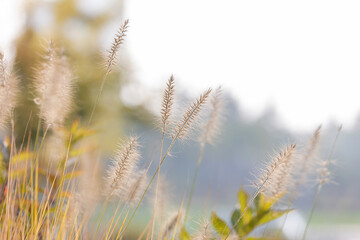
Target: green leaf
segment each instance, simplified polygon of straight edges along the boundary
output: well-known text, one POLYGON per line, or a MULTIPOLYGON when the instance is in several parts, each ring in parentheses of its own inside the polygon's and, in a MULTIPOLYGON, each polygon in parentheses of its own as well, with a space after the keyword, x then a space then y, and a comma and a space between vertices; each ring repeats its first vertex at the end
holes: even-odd
POLYGON ((254 204, 256 208, 256 212, 265 212, 271 209, 271 208, 279 199, 279 197, 273 198, 269 198, 264 195, 264 194, 261 193, 257 195, 254 201, 254 204))
POLYGON ((238 193, 238 198, 241 209, 241 210, 245 209, 245 208, 247 204, 248 198, 248 194, 243 190, 245 189, 240 189, 238 193))
POLYGON ((293 210, 291 209, 289 210, 272 210, 270 211, 262 217, 258 223, 258 225, 261 225, 267 223, 276 219, 293 210))
POLYGON ((211 222, 215 230, 220 236, 225 237, 230 234, 230 228, 228 226, 225 222, 225 221, 220 218, 213 212, 212 211, 211 218, 211 222))
MULTIPOLYGON (((241 237, 243 237, 245 235, 243 219, 241 218, 237 225, 234 228, 237 234, 241 237)), ((241 214, 240 210, 239 209, 235 209, 232 214, 231 219, 231 220, 233 227, 239 218, 241 214)))
POLYGON ((182 227, 179 234, 179 239, 182 240, 189 240, 191 239, 190 234, 186 231, 185 227, 182 227))
POLYGON ((246 238, 246 240, 264 240, 267 238, 259 237, 250 237, 246 238))
POLYGON ((250 222, 243 227, 244 235, 245 236, 249 235, 258 225, 259 227, 259 221, 267 214, 269 210, 268 210, 264 212, 259 212, 254 216, 252 218, 250 222))
MULTIPOLYGON (((241 207, 241 211, 244 211, 245 207, 246 208, 249 196, 243 189, 240 189, 238 193, 238 200, 241 207)), ((250 205, 244 214, 242 218, 242 222, 243 220, 244 224, 246 224, 251 220, 252 216, 252 209, 250 205)))

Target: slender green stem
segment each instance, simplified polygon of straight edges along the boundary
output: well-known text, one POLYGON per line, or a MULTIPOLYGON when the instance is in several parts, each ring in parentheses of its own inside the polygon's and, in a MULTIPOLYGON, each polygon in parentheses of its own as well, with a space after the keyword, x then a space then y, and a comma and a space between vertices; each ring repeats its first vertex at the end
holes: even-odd
MULTIPOLYGON (((118 232, 117 237, 116 235, 115 240, 118 240, 119 239, 121 231, 125 223, 127 217, 130 209, 128 209, 125 217, 123 221, 119 231, 118 232)), ((120 238, 121 240, 122 238, 123 237, 120 238)))
POLYGON ((151 184, 159 170, 164 161, 168 155, 174 144, 182 132, 184 128, 191 118, 196 110, 198 110, 199 104, 196 108, 192 109, 192 111, 191 112, 187 114, 187 118, 184 120, 182 125, 178 130, 170 145, 167 150, 160 163, 153 175, 150 181, 142 195, 136 207, 129 220, 124 229, 123 233, 126 231, 134 216, 139 207, 139 206, 148 190, 151 184))
MULTIPOLYGON (((38 212, 37 208, 38 202, 38 191, 39 179, 38 181, 39 175, 39 163, 40 151, 44 143, 45 138, 49 129, 49 126, 46 127, 46 128, 38 150, 36 149, 36 144, 35 146, 35 151, 37 150, 37 152, 35 162, 35 187, 34 191, 35 195, 34 206, 35 207, 34 212, 35 216, 34 218, 35 220, 34 225, 35 229, 37 228, 38 220, 37 215, 38 217, 38 212)), ((38 128, 40 128, 40 122, 39 120, 39 124, 38 128)), ((37 139, 35 143, 35 144, 37 143, 37 139)), ((36 235, 36 232, 35 233, 36 235)))
POLYGON ((165 159, 169 153, 171 149, 177 138, 178 137, 174 138, 166 152, 160 163, 149 182, 138 203, 135 209, 130 218, 123 231, 123 234, 126 231, 136 212, 139 206, 148 190, 155 177, 159 170, 165 159))
POLYGON ((155 223, 156 213, 157 207, 156 206, 158 199, 158 192, 160 177, 160 165, 162 156, 165 133, 165 130, 163 130, 161 142, 160 151, 159 167, 159 173, 157 179, 156 189, 155 193, 154 210, 152 218, 151 234, 151 238, 149 239, 153 240, 154 234, 155 223))
POLYGON ((319 185, 317 190, 315 198, 313 202, 309 217, 304 231, 302 239, 304 240, 306 239, 306 235, 308 231, 308 229, 310 225, 311 220, 314 212, 314 210, 316 206, 316 204, 318 200, 322 186, 323 185, 319 185))
POLYGON ((94 104, 88 121, 86 129, 88 129, 92 121, 93 116, 95 112, 97 106, 99 102, 100 98, 101 95, 107 78, 110 72, 110 68, 107 68, 106 72, 102 80, 99 91, 98 93, 94 104))
POLYGON ((112 191, 107 198, 107 199, 105 203, 104 207, 102 211, 100 219, 97 225, 97 226, 93 239, 95 239, 100 226, 103 218, 104 214, 109 202, 110 198, 112 194, 112 191))
MULTIPOLYGON (((314 202, 313 202, 311 211, 304 231, 302 239, 304 240, 306 239, 306 235, 310 224, 315 207, 319 197, 319 195, 323 185, 325 182, 324 176, 322 176, 322 178, 320 181, 317 192, 315 196, 314 202)), ((331 158, 332 158, 337 141, 339 137, 340 132, 341 132, 342 127, 341 125, 338 129, 337 133, 330 151, 326 164, 328 167, 330 164, 331 158)))
MULTIPOLYGON (((113 212, 113 216, 111 220, 110 225, 108 228, 107 233, 105 239, 106 240, 108 239, 111 234, 112 231, 111 230, 113 227, 114 221, 118 211, 121 205, 121 200, 119 200, 117 206, 117 207, 114 213, 113 212)), ((117 224, 119 219, 121 216, 121 211, 120 214, 115 223, 114 228, 115 228, 117 224)))
POLYGON ((184 226, 186 223, 189 211, 191 204, 193 194, 197 177, 199 171, 200 165, 202 161, 205 147, 205 143, 202 143, 200 148, 200 152, 199 154, 197 163, 195 171, 193 178, 190 192, 189 197, 186 208, 185 212, 184 221, 184 226))
POLYGON ((242 218, 249 207, 250 207, 257 196, 261 191, 266 182, 267 182, 269 178, 268 176, 262 184, 261 184, 248 202, 246 206, 237 220, 233 225, 228 234, 225 238, 224 240, 225 240, 229 237, 231 233, 234 229, 239 223, 242 218))
MULTIPOLYGON (((32 221, 34 224, 35 227, 36 225, 35 212, 37 211, 36 207, 34 203, 36 199, 36 197, 33 192, 31 197, 32 201, 34 201, 32 205, 31 203, 31 215, 32 221)), ((38 121, 37 131, 36 133, 34 147, 34 152, 35 154, 37 149, 38 139, 40 134, 41 122, 41 118, 39 118, 38 121)), ((34 181, 34 162, 32 162, 31 165, 31 170, 30 174, 31 174, 30 180, 31 188, 32 190, 35 186, 34 181)), ((37 162, 35 157, 35 159, 35 166, 37 162)), ((36 169, 36 166, 35 167, 36 169)))
POLYGON ((299 182, 297 182, 294 188, 293 193, 292 193, 288 202, 286 210, 288 212, 286 212, 283 220, 277 233, 276 239, 279 239, 285 224, 287 219, 290 208, 292 205, 294 201, 298 187, 299 187, 299 182))

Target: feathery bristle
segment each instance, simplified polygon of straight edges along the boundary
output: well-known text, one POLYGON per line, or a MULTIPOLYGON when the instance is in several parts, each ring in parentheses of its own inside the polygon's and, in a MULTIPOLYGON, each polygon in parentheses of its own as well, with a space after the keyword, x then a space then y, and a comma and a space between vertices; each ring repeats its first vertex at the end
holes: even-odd
POLYGON ((219 134, 222 122, 223 115, 222 110, 223 112, 223 106, 222 91, 221 87, 218 87, 215 91, 211 99, 211 110, 209 118, 202 128, 204 130, 203 131, 200 137, 200 142, 204 144, 207 142, 207 143, 214 144, 217 136, 219 134))
POLYGON ((305 149, 305 151, 301 158, 300 157, 299 162, 298 181, 300 183, 305 183, 310 172, 314 167, 317 152, 319 143, 321 129, 321 125, 317 127, 317 128, 314 132, 305 149))
POLYGON ((115 37, 111 47, 109 51, 108 49, 107 63, 106 68, 107 72, 109 72, 111 71, 111 67, 115 64, 116 60, 116 56, 118 51, 120 47, 123 43, 128 29, 129 20, 128 19, 124 21, 123 25, 121 25, 115 37))
POLYGON ((142 170, 143 171, 138 172, 135 177, 129 179, 128 187, 129 186, 126 196, 127 200, 130 205, 132 205, 138 202, 141 193, 144 192, 146 185, 147 179, 146 175, 146 171, 142 170))
POLYGON ((199 231, 195 234, 193 239, 196 240, 208 240, 212 238, 211 230, 210 225, 210 223, 206 220, 205 220, 201 223, 199 231))
POLYGON ((161 238, 162 239, 166 239, 166 238, 174 229, 177 223, 180 222, 181 215, 181 211, 179 211, 176 213, 171 217, 168 220, 165 224, 162 231, 161 238))
POLYGON ((197 100, 193 102, 189 108, 186 111, 181 121, 178 122, 172 136, 173 139, 180 138, 178 139, 183 139, 186 135, 191 127, 193 122, 194 122, 199 115, 204 105, 207 101, 210 94, 212 90, 210 88, 207 90, 202 94, 200 96, 197 100))
POLYGON ((276 197, 274 198, 280 197, 287 193, 289 190, 293 185, 293 178, 292 171, 294 164, 293 157, 291 156, 295 155, 293 153, 287 157, 287 161, 277 167, 277 168, 273 173, 269 180, 269 182, 264 192, 265 196, 272 197, 276 197))
POLYGON ((108 193, 112 194, 114 192, 118 195, 125 187, 126 189, 128 179, 130 179, 139 159, 140 155, 138 151, 138 147, 139 145, 136 137, 132 137, 125 143, 120 143, 113 159, 113 167, 109 170, 108 174, 109 184, 109 188, 108 193))
POLYGON ((170 122, 171 112, 174 100, 175 89, 174 78, 172 74, 171 76, 167 83, 167 87, 164 92, 161 110, 162 131, 163 135, 166 131, 167 126, 171 123, 170 122))
POLYGON ((322 160, 318 161, 316 172, 318 173, 318 178, 317 180, 319 184, 319 190, 324 184, 332 182, 331 176, 330 165, 334 164, 334 160, 333 162, 331 158, 332 158, 335 147, 336 144, 340 133, 342 129, 342 125, 340 125, 337 130, 337 133, 329 156, 327 160, 322 160))
POLYGON ((40 109, 40 118, 42 118, 47 126, 53 126, 51 127, 61 126, 70 112, 72 107, 74 78, 69 66, 67 59, 64 55, 58 54, 54 46, 53 42, 50 41, 44 61, 39 68, 36 75, 34 86, 38 97, 34 99, 35 103, 39 105, 40 109))
POLYGON ((318 177, 317 182, 318 182, 320 186, 325 184, 331 182, 331 173, 329 169, 331 161, 320 160, 318 164, 319 165, 316 171, 318 173, 318 177))
POLYGON ((16 104, 17 97, 18 93, 18 88, 19 88, 18 84, 18 79, 14 73, 12 72, 8 72, 7 70, 6 61, 5 61, 3 53, 0 52, 0 129, 4 126, 7 120, 9 119, 16 104))
POLYGON ((289 180, 291 170, 292 162, 292 157, 294 153, 296 145, 292 144, 284 149, 282 152, 275 156, 265 169, 255 184, 259 189, 260 187, 262 192, 268 197, 276 197, 281 195, 285 193, 290 184, 289 180))
MULTIPOLYGON (((77 228, 76 227, 76 226, 79 221, 81 212, 82 212, 83 208, 82 200, 82 196, 79 194, 73 194, 72 196, 71 194, 67 202, 69 210, 67 212, 65 220, 65 224, 66 228, 70 231, 77 228)), ((71 191, 74 192, 74 190, 71 191)))
POLYGON ((171 193, 169 185, 169 181, 165 176, 160 174, 160 179, 158 183, 158 185, 157 194, 154 188, 152 199, 151 200, 154 206, 154 211, 156 214, 156 218, 158 223, 162 223, 165 219, 166 215, 166 210, 170 209, 169 203, 170 205, 170 197, 171 193))

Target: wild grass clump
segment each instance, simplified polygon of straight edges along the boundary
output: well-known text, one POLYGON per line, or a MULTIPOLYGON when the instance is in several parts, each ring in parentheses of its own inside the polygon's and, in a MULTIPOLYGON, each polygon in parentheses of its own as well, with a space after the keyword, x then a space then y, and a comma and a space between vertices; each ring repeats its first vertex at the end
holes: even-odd
MULTIPOLYGON (((20 89, 32 92, 39 114, 29 118, 37 120, 38 126, 34 134, 29 127, 20 145, 17 140, 17 127, 14 120, 17 100, 20 90, 19 78, 7 65, 4 54, 0 53, 0 131, 10 130, 10 134, 0 154, 0 239, 125 239, 133 219, 149 191, 153 191, 153 203, 150 208, 152 217, 137 239, 243 239, 251 236, 255 228, 278 218, 290 212, 293 201, 299 190, 299 186, 307 181, 311 172, 318 172, 318 187, 315 199, 303 237, 305 238, 318 197, 324 184, 330 181, 330 164, 337 138, 327 161, 319 160, 317 152, 320 136, 320 126, 316 131, 304 149, 298 149, 297 144, 290 144, 274 155, 255 176, 255 189, 252 194, 240 189, 238 196, 238 206, 233 212, 231 218, 231 226, 213 212, 210 217, 206 216, 202 224, 193 233, 187 232, 187 223, 197 178, 207 145, 216 145, 222 130, 226 111, 221 87, 214 90, 208 88, 191 103, 180 117, 172 110, 175 103, 175 77, 170 75, 164 90, 159 120, 160 124, 159 138, 155 140, 160 146, 157 159, 148 161, 140 167, 140 145, 144 145, 140 137, 122 137, 104 174, 99 170, 100 150, 88 140, 94 134, 92 119, 108 76, 114 70, 117 56, 128 31, 129 23, 127 19, 121 26, 104 61, 105 71, 98 93, 89 118, 85 120, 86 124, 82 127, 81 120, 70 120, 70 114, 76 104, 75 96, 76 80, 65 52, 60 50, 53 41, 49 42, 42 60, 35 69, 35 76, 31 89, 20 89), (189 192, 185 191, 181 202, 172 215, 166 206, 169 182, 161 174, 161 169, 176 143, 185 139, 193 141, 199 145, 199 153, 189 192), (286 209, 281 209, 280 199, 290 195, 286 209), (110 216, 106 216, 110 210, 110 216)), ((265 230, 263 238, 267 237, 265 230)))

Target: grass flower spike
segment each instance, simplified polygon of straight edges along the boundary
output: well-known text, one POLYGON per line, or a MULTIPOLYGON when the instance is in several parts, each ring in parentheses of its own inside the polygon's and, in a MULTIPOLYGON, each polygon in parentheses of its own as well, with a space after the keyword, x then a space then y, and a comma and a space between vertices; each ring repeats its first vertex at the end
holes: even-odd
POLYGON ((18 79, 14 73, 8 71, 5 59, 3 53, 0 52, 0 129, 5 126, 6 121, 11 117, 14 107, 15 107, 19 88, 18 83, 19 85, 18 79))
POLYGON ((39 105, 40 109, 40 118, 44 120, 45 124, 52 127, 61 126, 72 109, 73 99, 73 92, 74 78, 69 66, 69 64, 66 58, 63 54, 59 54, 56 49, 53 42, 50 42, 48 46, 47 52, 41 65, 37 70, 34 84, 37 97, 34 99, 35 103, 39 105))

